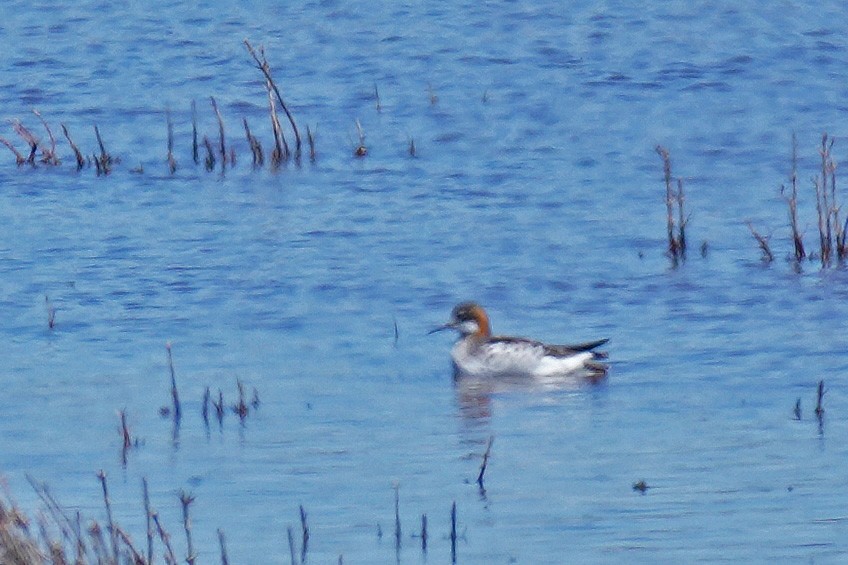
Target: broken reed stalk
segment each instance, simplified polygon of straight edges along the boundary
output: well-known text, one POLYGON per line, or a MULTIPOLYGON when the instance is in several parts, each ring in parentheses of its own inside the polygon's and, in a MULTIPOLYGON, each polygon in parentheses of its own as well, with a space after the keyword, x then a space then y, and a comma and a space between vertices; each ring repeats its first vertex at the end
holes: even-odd
POLYGON ((198 137, 197 120, 196 103, 193 99, 191 103, 192 127, 192 150, 193 160, 195 164, 199 164, 198 137))
POLYGON ((414 138, 410 137, 409 140, 408 149, 408 153, 410 157, 416 157, 417 153, 416 147, 415 145, 414 138))
POLYGON ((237 379, 237 385, 239 398, 237 404, 233 405, 233 410, 239 417, 243 422, 249 413, 249 409, 247 404, 245 398, 244 386, 240 379, 237 379))
POLYGON ((422 519, 421 534, 420 534, 422 546, 422 552, 425 553, 427 552, 427 541, 428 537, 427 528, 427 518, 426 514, 422 514, 422 519))
POLYGON ((381 101, 377 85, 375 82, 374 86, 375 106, 377 113, 381 113, 382 108, 381 103, 381 101))
POLYGON ((34 109, 32 111, 34 115, 38 117, 47 132, 51 146, 49 150, 42 146, 42 162, 51 165, 56 166, 61 163, 56 154, 56 141, 51 129, 38 110, 34 109))
POLYGON ((173 361, 171 345, 169 341, 166 346, 171 382, 171 394, 173 403, 174 419, 175 424, 181 420, 181 406, 178 393, 175 375, 175 371, 173 361))
POLYGON ((290 553, 290 559, 291 565, 298 565, 296 557, 296 552, 294 539, 293 532, 293 528, 288 525, 287 530, 288 541, 290 553))
POLYGON ((211 395, 209 386, 206 386, 204 392, 202 403, 201 415, 205 426, 208 431, 209 425, 209 407, 211 395))
POLYGON ((829 138, 827 132, 822 135, 821 147, 819 151, 821 159, 821 177, 813 177, 816 197, 816 206, 820 239, 821 262, 823 267, 830 264, 833 247, 831 217, 832 211, 828 193, 828 177, 832 162, 831 155, 831 150, 834 142, 833 138, 829 138))
POLYGON ((451 549, 451 562, 456 564, 456 542, 457 538, 456 527, 456 503, 457 502, 453 501, 451 509, 451 529, 450 533, 451 549))
POLYGON ((75 155, 77 166, 77 170, 81 170, 85 164, 85 161, 81 152, 78 147, 71 138, 68 130, 65 124, 61 124, 62 129, 65 136, 75 155))
POLYGON ((196 555, 194 551, 191 533, 191 523, 189 511, 190 505, 194 502, 195 498, 184 491, 180 491, 179 498, 182 506, 183 516, 183 522, 187 545, 187 551, 186 562, 190 565, 194 565, 196 559, 196 555))
POLYGON ((280 105, 284 111, 291 125, 296 141, 296 149, 295 158, 299 161, 301 154, 301 139, 294 119, 283 99, 277 86, 271 74, 271 69, 264 52, 264 48, 259 47, 259 55, 246 38, 244 43, 248 51, 265 77, 269 86, 274 92, 280 105))
POLYGON ((112 551, 114 559, 114 563, 118 563, 119 551, 117 541, 117 534, 112 514, 111 505, 109 497, 105 472, 101 469, 97 475, 101 482, 105 507, 107 515, 107 525, 110 536, 112 551))
POLYGON ((307 516, 303 505, 299 505, 302 533, 301 559, 301 563, 306 563, 306 556, 308 548, 308 544, 310 536, 309 529, 307 522, 307 516))
POLYGON ((99 163, 98 171, 102 171, 102 174, 107 175, 110 173, 113 160, 111 156, 106 152, 104 144, 97 125, 95 123, 94 128, 96 137, 100 151, 100 155, 97 159, 98 165, 99 163))
POLYGON ((229 563, 226 549, 225 538, 223 530, 219 529, 217 531, 219 541, 221 560, 221 565, 229 565, 229 563))
POLYGON ((146 522, 147 555, 147 565, 152 565, 153 561, 153 539, 154 535, 150 505, 148 482, 145 476, 142 478, 143 494, 143 500, 146 522))
POLYGON ((823 397, 825 393, 824 384, 823 380, 820 380, 818 384, 817 391, 817 404, 815 410, 816 417, 820 420, 823 416, 824 412, 823 403, 823 397))
MULTIPOLYGON (((684 227, 685 221, 682 206, 683 200, 681 195, 675 193, 672 180, 670 154, 667 149, 657 144, 655 150, 660 156, 663 162, 663 176, 666 189, 667 223, 668 253, 674 262, 683 257, 683 242, 680 237, 684 234, 684 227), (675 235, 675 228, 674 209, 675 201, 679 207, 679 216, 681 224, 678 228, 681 236, 675 235)), ((683 184, 679 182, 679 188, 683 184)))
POLYGON ((399 514, 399 484, 395 483, 393 486, 395 497, 394 496, 395 508, 395 541, 396 549, 399 549, 401 545, 401 539, 402 535, 401 524, 399 514))
POLYGON ((276 109, 276 105, 270 85, 268 87, 269 111, 275 143, 275 148, 271 156, 271 161, 273 166, 278 167, 284 160, 288 160, 289 154, 289 149, 279 121, 276 109))
POLYGON ((4 138, 0 136, 0 143, 4 144, 8 148, 12 151, 15 157, 16 163, 19 166, 26 162, 26 158, 17 150, 11 142, 4 138))
POLYGON ((40 141, 18 120, 16 119, 11 121, 14 130, 30 147, 30 151, 29 155, 25 160, 33 166, 35 163, 35 155, 40 141))
POLYGON ((795 420, 800 421, 801 419, 802 414, 801 407, 801 398, 797 398, 796 401, 793 412, 794 418, 795 420))
POLYGON ((222 164, 222 168, 225 168, 227 163, 227 154, 225 140, 225 131, 222 117, 216 101, 214 97, 210 96, 210 100, 218 122, 219 128, 219 148, 222 164))
POLYGON ((132 556, 132 565, 145 565, 145 560, 135 547, 127 533, 123 529, 118 526, 116 529, 118 537, 129 550, 132 556))
POLYGON ((251 132, 246 118, 243 118, 243 123, 246 135, 252 154, 254 168, 261 167, 264 162, 264 158, 261 145, 259 141, 251 132))
POLYGON ((315 162, 316 158, 315 139, 315 135, 314 131, 310 129, 309 125, 307 123, 307 139, 309 147, 309 154, 311 162, 315 162))
POLYGON ((177 561, 170 541, 170 536, 163 528, 159 519, 158 513, 154 512, 151 515, 157 530, 160 539, 166 548, 165 561, 168 565, 177 565, 177 561))
POLYGON ((368 151, 366 146, 364 142, 365 138, 365 135, 359 120, 357 119, 355 122, 357 130, 359 140, 357 145, 354 151, 354 155, 358 157, 363 157, 367 155, 368 151))
POLYGON ((683 183, 682 179, 678 177, 677 180, 677 199, 679 219, 678 220, 678 246, 680 255, 685 257, 686 249, 686 243, 685 230, 688 220, 684 212, 684 196, 683 183))
POLYGON ((482 461, 479 473, 476 481, 481 490, 483 487, 483 481, 489 458, 494 438, 493 436, 490 436, 488 440, 486 449, 483 455, 482 461))
MULTIPOLYGON (((797 137, 793 131, 792 138, 791 169, 790 174, 790 181, 791 191, 789 197, 785 197, 789 208, 790 226, 791 227, 795 261, 800 262, 807 256, 804 248, 802 235, 798 226, 797 205, 797 137)), ((781 194, 785 194, 785 186, 781 185, 781 194)))
POLYGON ((55 320, 56 310, 52 303, 47 295, 45 295, 45 305, 47 310, 48 324, 48 328, 52 330, 55 326, 55 320))
POLYGON ((206 151, 205 166, 206 170, 211 172, 215 168, 216 160, 215 153, 213 149, 212 145, 208 138, 209 137, 204 136, 203 141, 206 151))
POLYGON ((173 154, 173 124, 171 118, 170 109, 166 109, 167 135, 167 162, 170 174, 174 174, 177 168, 177 164, 173 154))
POLYGON ((219 428, 223 426, 224 408, 224 403, 222 391, 219 388, 218 395, 218 401, 212 400, 212 403, 216 411, 216 417, 219 424, 219 428))
POLYGON ((747 225, 754 238, 756 239, 763 254, 763 260, 770 263, 775 259, 769 245, 769 240, 771 236, 763 236, 755 230, 750 221, 747 221, 747 225))

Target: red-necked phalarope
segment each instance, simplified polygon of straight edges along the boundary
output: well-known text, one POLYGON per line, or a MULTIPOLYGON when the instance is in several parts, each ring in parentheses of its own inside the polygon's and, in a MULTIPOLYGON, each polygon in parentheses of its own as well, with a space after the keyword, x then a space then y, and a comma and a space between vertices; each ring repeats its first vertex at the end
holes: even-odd
POLYGON ((530 378, 541 380, 564 378, 583 378, 596 381, 606 376, 609 366, 600 360, 607 357, 606 353, 593 350, 609 341, 605 339, 570 345, 553 345, 518 337, 492 336, 488 316, 481 306, 473 302, 464 302, 454 307, 449 322, 434 329, 430 333, 451 328, 461 334, 451 352, 456 377, 487 378, 503 377, 530 378))

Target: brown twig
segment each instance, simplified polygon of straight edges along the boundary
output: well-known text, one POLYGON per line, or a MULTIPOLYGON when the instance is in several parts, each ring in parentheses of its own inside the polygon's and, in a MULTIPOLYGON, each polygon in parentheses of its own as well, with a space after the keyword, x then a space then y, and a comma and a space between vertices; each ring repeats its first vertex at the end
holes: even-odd
POLYGON ((477 483, 480 489, 484 489, 483 482, 484 475, 486 470, 494 438, 494 436, 490 436, 488 440, 486 449, 483 455, 482 461, 477 479, 477 483))
POLYGON ((104 144, 97 125, 95 123, 94 128, 96 137, 100 151, 100 155, 98 159, 99 163, 98 171, 102 171, 102 174, 107 175, 111 172, 111 167, 113 160, 111 156, 106 152, 104 144))
POLYGON ((171 118, 170 109, 166 110, 167 134, 167 162, 170 174, 174 174, 177 168, 177 164, 173 154, 173 124, 171 118))
POLYGON ((229 565, 229 563, 226 549, 225 538, 223 530, 219 529, 217 531, 219 541, 221 560, 221 565, 229 565))
POLYGON ((209 137, 204 136, 203 141, 206 150, 205 167, 208 172, 214 170, 216 162, 215 152, 214 151, 211 143, 208 138, 209 137))
POLYGON ((45 304, 47 311, 48 324, 48 328, 52 330, 55 326, 55 322, 56 310, 52 303, 47 295, 45 295, 45 304))
POLYGON ((264 49, 260 46, 258 54, 246 38, 243 42, 250 54, 265 77, 268 84, 275 94, 280 105, 283 109, 291 125, 296 141, 296 149, 295 158, 299 161, 301 153, 301 139, 294 119, 283 99, 277 86, 272 77, 270 66, 265 56, 264 49))
POLYGON ((354 155, 357 157, 362 157, 367 156, 368 150, 364 143, 365 137, 362 127, 358 118, 355 122, 357 130, 359 140, 354 150, 354 155))
MULTIPOLYGON (((791 162, 790 181, 791 191, 788 197, 784 196, 788 204, 794 251, 795 262, 800 262, 806 257, 806 253, 803 243, 803 238, 798 225, 797 206, 797 138, 793 131, 792 138, 792 147, 791 162)), ((785 194, 785 186, 781 186, 781 194, 785 194)))
POLYGON ((770 249, 769 242, 770 236, 763 236, 755 230, 750 221, 749 220, 746 224, 755 239, 756 239, 763 254, 763 260, 767 262, 771 262, 774 260, 774 256, 770 249))
POLYGON ((177 561, 172 547, 170 541, 170 536, 164 529, 161 524, 157 513, 153 512, 151 515, 157 529, 158 534, 166 549, 165 560, 168 565, 177 565, 177 561))
POLYGON ((26 158, 17 150, 11 142, 4 138, 0 136, 0 142, 12 151, 14 155, 16 160, 16 164, 20 166, 21 165, 26 162, 26 158))
POLYGON ((269 111, 275 143, 275 148, 271 156, 271 162, 274 167, 278 167, 283 161, 288 159, 289 155, 289 148, 281 127, 278 115, 276 109, 276 104, 270 84, 266 82, 268 89, 267 91, 269 103, 269 111))
POLYGON ((190 565, 194 565, 196 558, 193 547, 191 532, 191 522, 189 512, 190 505, 195 501, 193 496, 181 490, 179 496, 182 507, 184 528, 186 537, 187 547, 187 553, 186 562, 190 565))
POLYGON ((175 371, 173 361, 171 344, 169 341, 166 346, 171 382, 171 394, 173 403, 174 419, 175 423, 181 421, 181 406, 178 393, 175 375, 175 371))
POLYGON ((261 144, 259 141, 251 132, 246 118, 243 118, 243 123, 246 135, 253 157, 253 167, 261 167, 264 162, 264 156, 262 150, 261 144))
POLYGON ((308 548, 308 544, 310 536, 309 528, 307 522, 307 516, 303 505, 300 505, 299 509, 300 511, 300 515, 302 531, 301 561, 301 563, 306 563, 306 556, 308 548))
POLYGON ((18 120, 16 119, 11 121, 14 130, 30 147, 30 154, 25 160, 32 165, 35 165, 35 155, 40 141, 18 120))
POLYGON ((150 504, 149 491, 147 477, 142 477, 143 495, 143 500, 146 522, 147 554, 147 565, 152 565, 153 561, 153 540, 154 534, 152 520, 152 516, 150 504))
POLYGON ((219 128, 219 150, 222 162, 222 168, 226 168, 228 158, 225 141, 225 131, 222 117, 216 101, 214 97, 210 96, 210 100, 218 122, 219 128))
POLYGON ((197 121, 196 104, 193 99, 191 103, 192 127, 192 151, 193 159, 195 164, 199 164, 199 155, 198 136, 197 121))
POLYGON ((422 552, 426 554, 427 550, 428 533, 427 530, 427 515, 422 513, 422 520, 421 533, 420 533, 422 548, 422 552))
POLYGON ((81 152, 77 146, 71 138, 68 130, 65 124, 61 124, 62 129, 65 136, 71 147, 74 152, 76 160, 77 166, 77 170, 81 170, 85 164, 85 161, 81 152))
POLYGON ((309 147, 310 152, 309 153, 311 162, 315 162, 316 158, 315 137, 315 132, 311 129, 307 123, 307 139, 309 147))
POLYGON ((674 206, 676 198, 672 183, 671 166, 670 156, 668 150, 663 147, 658 145, 655 149, 660 156, 663 162, 663 167, 664 181, 666 188, 667 224, 668 248, 668 252, 671 258, 676 261, 680 255, 680 248, 678 239, 675 235, 674 206))
POLYGON ((456 528, 457 524, 456 517, 456 503, 457 502, 453 501, 451 509, 451 517, 450 515, 451 525, 450 537, 451 545, 451 562, 456 564, 456 547, 457 533, 456 528))
POLYGON ((34 115, 38 117, 47 132, 51 145, 49 150, 42 146, 42 162, 51 165, 56 166, 60 164, 60 161, 56 155, 56 141, 51 129, 38 110, 34 109, 32 111, 34 115))
POLYGON ((104 503, 107 515, 107 527, 110 535, 110 539, 112 547, 112 551, 114 559, 114 563, 118 563, 119 553, 116 528, 113 520, 110 500, 108 494, 106 475, 104 471, 100 470, 97 475, 101 483, 103 494, 104 503))

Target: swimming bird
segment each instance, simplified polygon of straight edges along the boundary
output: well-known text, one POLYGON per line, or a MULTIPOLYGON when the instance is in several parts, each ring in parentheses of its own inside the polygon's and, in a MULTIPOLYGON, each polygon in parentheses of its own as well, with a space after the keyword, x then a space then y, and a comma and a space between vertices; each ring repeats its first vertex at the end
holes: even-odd
POLYGON ((566 378, 578 379, 582 378, 595 382, 605 378, 609 365, 602 361, 608 354, 594 350, 609 341, 605 339, 570 345, 554 345, 519 337, 493 336, 488 316, 483 307, 474 302, 464 302, 455 306, 447 323, 434 329, 430 333, 451 329, 459 332, 460 336, 451 351, 455 377, 529 379, 543 382, 566 378))

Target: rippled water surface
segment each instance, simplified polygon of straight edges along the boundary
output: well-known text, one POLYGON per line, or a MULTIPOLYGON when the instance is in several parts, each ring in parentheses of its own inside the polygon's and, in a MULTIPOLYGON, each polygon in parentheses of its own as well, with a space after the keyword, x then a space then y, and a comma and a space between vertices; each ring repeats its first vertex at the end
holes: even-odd
MULTIPOLYGON (((448 563, 451 504, 457 502, 456 563, 845 561, 846 556, 848 400, 845 391, 848 273, 839 265, 823 270, 815 260, 793 269, 782 184, 788 184, 792 133, 798 137, 799 214, 809 249, 818 245, 812 177, 820 172, 818 149, 823 130, 835 135, 834 160, 848 152, 842 136, 848 89, 848 42, 843 4, 780 2, 745 9, 700 2, 643 7, 619 2, 447 3, 236 2, 56 3, 10 0, 0 5, 0 106, 4 120, 18 119, 47 142, 35 107, 57 134, 60 167, 15 165, 12 153, 0 146, 0 380, 0 469, 18 505, 35 515, 41 506, 25 476, 48 484, 59 503, 88 520, 105 520, 97 471, 106 471, 115 518, 144 547, 143 478, 181 559, 186 552, 178 491, 189 492, 198 562, 217 562, 220 527, 233 563, 290 563, 287 527, 300 547, 300 505, 309 517, 307 563, 448 563), (458 301, 473 298, 488 307, 496 331, 564 342, 610 337, 611 375, 601 387, 469 393, 451 380, 448 335, 426 335, 458 301), (267 152, 272 145, 264 82, 242 43, 261 45, 304 138, 307 124, 316 137, 316 159, 254 169, 242 127, 245 118, 267 152), (665 254, 665 189, 656 144, 667 147, 688 196, 690 256, 675 269, 665 254), (191 102, 196 101, 199 134, 218 144, 218 127, 209 96, 219 105, 236 165, 209 171, 192 161, 191 102), (232 411, 206 428, 200 413, 205 388, 236 403, 238 381, 261 401, 241 425, 232 411), (93 126, 118 162, 107 177, 88 166, 77 172, 61 123, 88 156, 99 153, 93 126), (166 344, 170 342, 184 417, 178 429, 158 412, 172 401, 166 344), (763 264, 746 222, 771 238, 776 261, 763 264), (173 121, 177 171, 168 172, 166 110, 173 121), (120 410, 138 444, 121 460, 120 410), (488 439, 494 437, 483 490, 475 483, 488 439), (815 421, 816 384, 825 381, 824 422, 815 421), (418 537, 424 513, 430 530, 426 554, 418 537), (357 159, 358 119, 369 155, 357 159), (402 535, 395 541, 395 487, 402 535)), ((0 134, 25 154, 26 145, 5 120, 0 134)))

